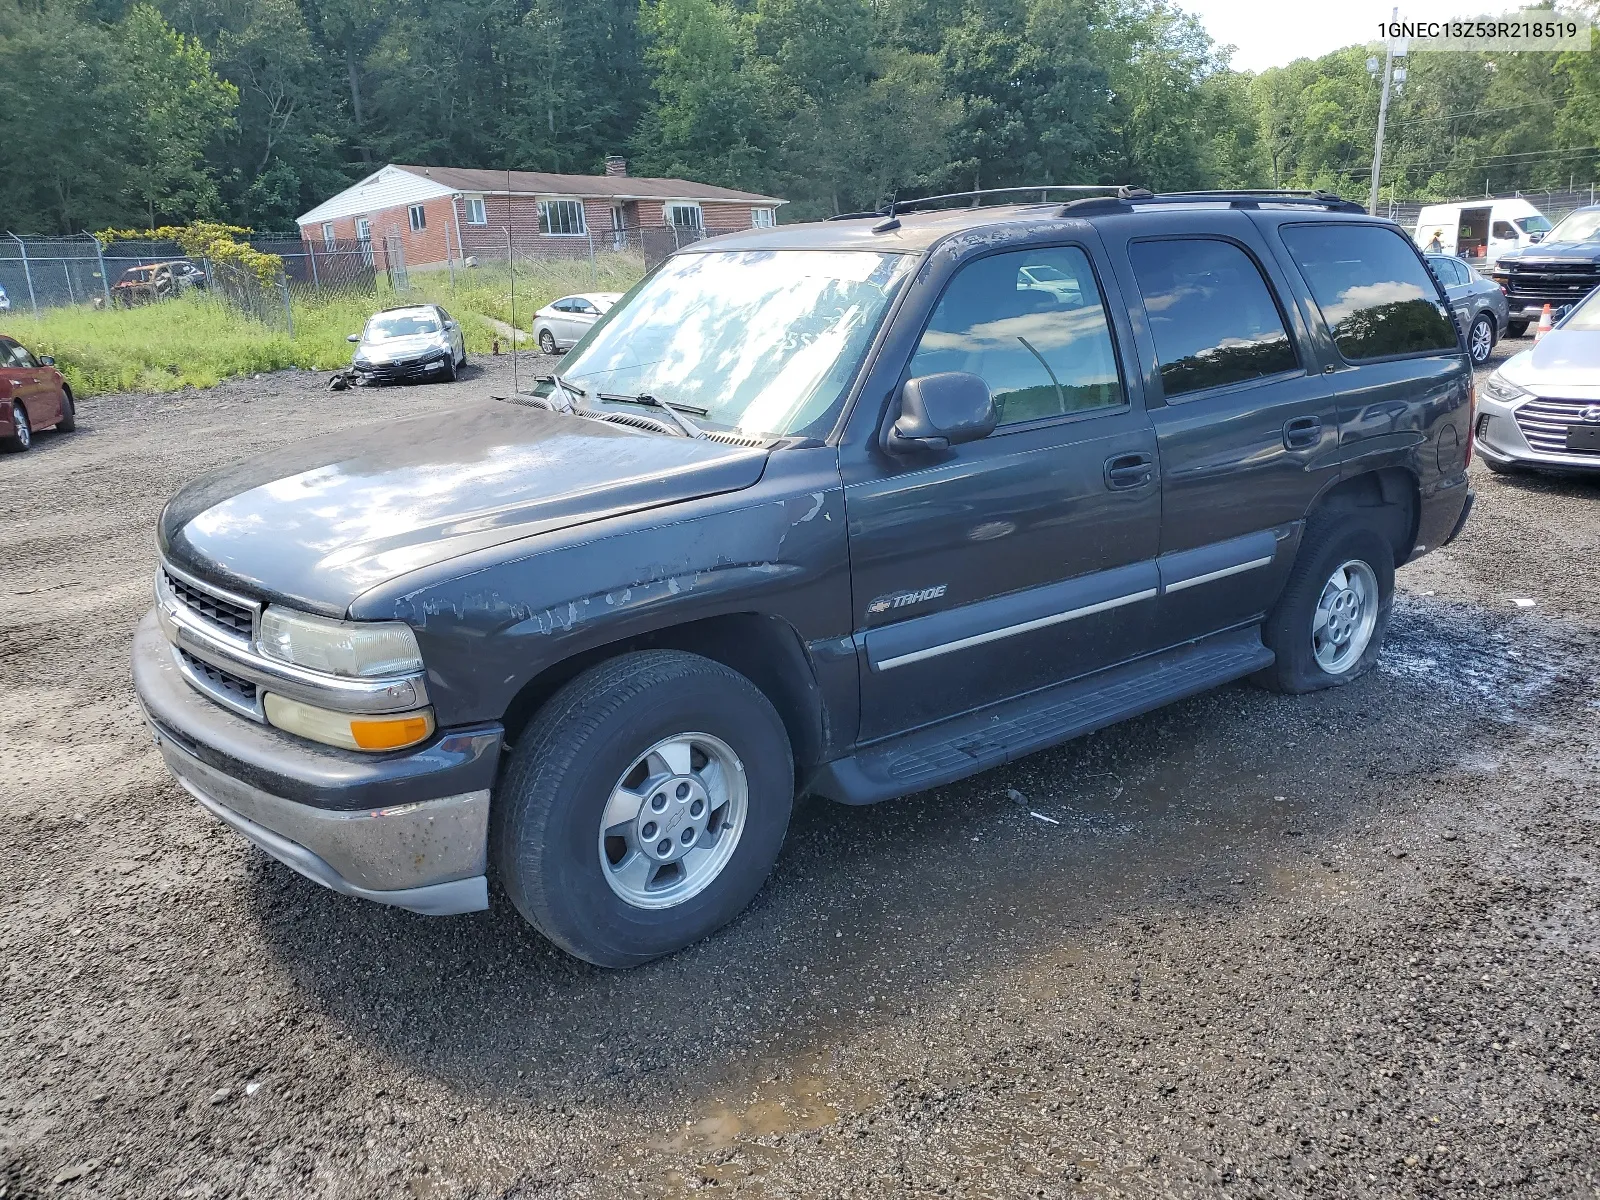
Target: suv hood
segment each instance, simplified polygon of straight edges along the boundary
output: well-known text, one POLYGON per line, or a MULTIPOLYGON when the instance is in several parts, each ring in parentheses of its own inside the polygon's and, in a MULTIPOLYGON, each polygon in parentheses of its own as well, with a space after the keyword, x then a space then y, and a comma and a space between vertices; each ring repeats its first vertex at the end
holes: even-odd
POLYGON ((1543 242, 1505 252, 1496 259, 1496 265, 1513 261, 1522 265, 1535 266, 1547 263, 1593 263, 1600 260, 1600 241, 1579 242, 1543 242))
POLYGON ((325 614, 342 615, 359 595, 386 580, 469 552, 626 513, 750 487, 763 475, 767 450, 655 433, 506 403, 483 401, 464 408, 313 438, 205 475, 179 490, 162 513, 157 536, 162 551, 175 565, 221 584, 325 614))

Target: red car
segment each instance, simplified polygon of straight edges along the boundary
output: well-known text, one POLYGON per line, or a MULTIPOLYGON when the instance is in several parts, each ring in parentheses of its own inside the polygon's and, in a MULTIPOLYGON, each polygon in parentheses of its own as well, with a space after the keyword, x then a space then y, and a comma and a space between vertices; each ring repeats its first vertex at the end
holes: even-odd
POLYGON ((0 447, 17 452, 30 448, 34 430, 51 427, 65 433, 75 428, 75 411, 71 390, 49 356, 37 358, 13 339, 0 334, 0 447))

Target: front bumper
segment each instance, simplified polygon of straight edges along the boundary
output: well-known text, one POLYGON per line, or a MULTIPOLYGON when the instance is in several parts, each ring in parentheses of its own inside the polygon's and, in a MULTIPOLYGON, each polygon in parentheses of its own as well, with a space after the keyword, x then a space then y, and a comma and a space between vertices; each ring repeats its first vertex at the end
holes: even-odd
POLYGON ((224 709, 189 686, 152 612, 136 631, 133 660, 135 688, 168 768, 205 809, 298 873, 342 893, 429 914, 459 913, 487 908, 486 855, 490 797, 502 734, 498 724, 444 732, 421 748, 388 755, 370 755, 313 745, 224 709))
POLYGON ((1529 401, 1520 400, 1513 404, 1506 404, 1487 398, 1480 389, 1479 397, 1478 428, 1475 452, 1494 464, 1508 466, 1528 466, 1552 471, 1593 473, 1600 470, 1600 453, 1586 452, 1565 452, 1533 446, 1517 419, 1517 410, 1529 401))
POLYGON ((439 352, 417 359, 380 363, 353 364, 352 369, 356 375, 370 382, 387 383, 412 382, 441 378, 447 373, 451 357, 450 352, 439 352))

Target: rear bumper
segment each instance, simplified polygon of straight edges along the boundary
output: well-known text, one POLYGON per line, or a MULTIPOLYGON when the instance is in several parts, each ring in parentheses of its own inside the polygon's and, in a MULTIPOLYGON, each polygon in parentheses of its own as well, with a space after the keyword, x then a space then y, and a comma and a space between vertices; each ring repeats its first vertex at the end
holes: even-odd
POLYGON ((390 755, 369 755, 316 746, 224 709, 188 685, 152 612, 141 624, 134 639, 134 686, 168 768, 206 810, 298 873, 341 893, 430 914, 466 912, 487 907, 486 856, 489 808, 501 736, 499 725, 447 731, 421 748, 390 755))

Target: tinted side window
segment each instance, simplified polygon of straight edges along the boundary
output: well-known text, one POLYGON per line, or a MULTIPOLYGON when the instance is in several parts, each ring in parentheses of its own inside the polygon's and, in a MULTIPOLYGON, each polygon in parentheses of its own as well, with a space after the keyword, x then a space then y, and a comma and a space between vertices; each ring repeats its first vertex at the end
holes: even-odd
POLYGON ((1308 284, 1344 358, 1354 360, 1455 350, 1458 344, 1456 328, 1439 303, 1435 286, 1410 244, 1394 231, 1382 227, 1331 224, 1284 226, 1281 231, 1286 246, 1308 284))
POLYGON ((1001 425, 1121 405, 1125 402, 1105 308, 1087 256, 1075 247, 1048 247, 995 255, 968 264, 955 276, 938 303, 910 364, 912 377, 956 370, 979 375, 990 386, 1001 425))
POLYGON ((1168 399, 1190 392, 1298 369, 1298 361, 1277 305, 1256 264, 1237 246, 1217 240, 1164 240, 1132 243, 1128 249, 1156 346, 1162 389, 1168 399))
POLYGON ((1447 287, 1458 285, 1466 282, 1463 272, 1454 259, 1445 257, 1431 257, 1428 261, 1435 275, 1441 284, 1447 287))

